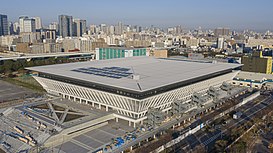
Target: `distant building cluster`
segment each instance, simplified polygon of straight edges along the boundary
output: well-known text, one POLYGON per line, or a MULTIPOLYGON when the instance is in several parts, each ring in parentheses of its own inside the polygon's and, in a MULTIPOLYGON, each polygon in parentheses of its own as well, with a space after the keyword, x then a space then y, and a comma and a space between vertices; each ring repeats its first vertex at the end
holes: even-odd
POLYGON ((191 30, 187 30, 180 25, 166 28, 161 28, 153 26, 145 27, 137 25, 130 25, 119 22, 113 25, 106 24, 94 25, 96 24, 87 25, 87 21, 83 19, 75 18, 69 15, 58 15, 58 21, 53 22, 48 25, 44 25, 40 17, 20 16, 16 22, 10 22, 7 15, 0 15, 0 51, 28 54, 56 53, 69 52, 87 52, 96 55, 95 59, 100 60, 124 57, 129 57, 137 55, 154 56, 163 58, 171 56, 186 55, 195 55, 191 53, 201 53, 203 57, 219 58, 236 57, 237 61, 241 61, 246 65, 242 68, 246 71, 250 71, 264 73, 272 73, 272 68, 266 64, 261 68, 254 68, 255 63, 263 63, 259 60, 264 60, 270 63, 270 58, 266 57, 272 57, 273 43, 273 33, 269 31, 262 33, 248 30, 240 31, 233 31, 229 28, 223 27, 219 27, 211 30, 203 29, 201 27, 191 30), (257 51, 262 53, 263 57, 254 55, 257 51))

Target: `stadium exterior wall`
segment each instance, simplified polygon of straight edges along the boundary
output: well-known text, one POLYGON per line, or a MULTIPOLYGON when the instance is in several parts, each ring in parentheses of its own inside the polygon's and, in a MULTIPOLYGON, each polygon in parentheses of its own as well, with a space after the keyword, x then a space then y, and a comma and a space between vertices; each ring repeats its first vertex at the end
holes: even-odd
POLYGON ((199 82, 163 93, 146 98, 141 100, 110 93, 89 88, 79 86, 63 82, 35 76, 34 77, 43 87, 48 93, 61 96, 66 98, 95 106, 96 105, 100 109, 105 106, 106 111, 112 109, 117 111, 117 115, 122 116, 122 119, 124 119, 135 124, 141 122, 147 118, 146 114, 149 107, 159 108, 163 111, 167 111, 171 109, 173 100, 180 99, 186 102, 191 100, 191 95, 195 92, 204 93, 208 90, 210 86, 218 87, 225 81, 230 82, 237 75, 239 71, 233 71, 233 72, 199 82))

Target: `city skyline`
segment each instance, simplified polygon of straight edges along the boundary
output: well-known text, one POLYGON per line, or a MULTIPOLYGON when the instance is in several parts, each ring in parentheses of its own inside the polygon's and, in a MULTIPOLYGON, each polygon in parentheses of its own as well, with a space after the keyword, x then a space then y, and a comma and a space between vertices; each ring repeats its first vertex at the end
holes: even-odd
POLYGON ((205 2, 196 0, 192 1, 187 0, 183 1, 174 0, 170 2, 159 0, 143 1, 145 0, 135 1, 130 1, 120 0, 119 2, 108 0, 90 2, 92 1, 83 0, 80 4, 75 1, 63 1, 65 0, 56 1, 50 0, 42 4, 34 0, 22 1, 16 0, 12 2, 17 5, 12 5, 10 2, 5 0, 0 7, 1 11, 0 13, 8 15, 9 21, 18 21, 19 16, 25 15, 32 16, 40 16, 44 25, 48 25, 49 23, 58 21, 58 15, 64 14, 73 16, 73 17, 87 20, 87 25, 92 24, 99 24, 103 23, 110 24, 115 24, 120 21, 126 24, 148 26, 153 25, 164 28, 177 25, 180 25, 184 28, 196 28, 200 26, 206 29, 220 27, 228 27, 237 30, 247 29, 256 30, 273 30, 273 20, 270 20, 270 16, 273 12, 270 6, 272 6, 273 2, 269 0, 263 0, 263 2, 252 0, 243 0, 239 2, 234 0, 226 2, 211 0, 205 2), (261 6, 263 9, 256 9, 261 6))

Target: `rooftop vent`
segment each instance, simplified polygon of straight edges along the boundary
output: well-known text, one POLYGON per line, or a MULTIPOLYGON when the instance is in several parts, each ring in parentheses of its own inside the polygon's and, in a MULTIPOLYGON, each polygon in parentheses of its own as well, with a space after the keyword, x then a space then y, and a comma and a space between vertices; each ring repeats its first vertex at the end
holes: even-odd
POLYGON ((140 80, 140 75, 134 75, 136 74, 132 75, 134 81, 135 80, 140 80))

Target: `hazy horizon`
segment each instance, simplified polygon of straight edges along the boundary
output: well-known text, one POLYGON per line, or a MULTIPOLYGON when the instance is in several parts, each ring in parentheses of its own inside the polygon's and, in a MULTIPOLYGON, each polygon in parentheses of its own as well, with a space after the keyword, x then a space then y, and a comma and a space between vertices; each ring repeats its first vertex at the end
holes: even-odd
POLYGON ((86 19, 88 24, 86 25, 103 23, 110 24, 115 24, 120 21, 126 24, 146 26, 154 25, 154 26, 163 28, 180 25, 184 28, 189 29, 200 27, 207 29, 222 27, 227 27, 231 29, 238 30, 248 29, 260 31, 273 30, 273 10, 271 7, 273 4, 273 0, 242 0, 238 1, 234 0, 225 1, 213 0, 208 0, 204 1, 200 0, 174 0, 170 1, 162 0, 140 0, 136 1, 128 0, 120 0, 116 1, 112 0, 95 1, 85 0, 76 1, 68 0, 49 0, 45 1, 37 0, 12 0, 14 1, 2 0, 0 7, 0 14, 8 15, 9 21, 18 21, 19 16, 26 15, 32 17, 37 16, 41 17, 44 26, 48 25, 49 23, 58 21, 58 15, 64 14, 73 16, 75 18, 86 19))

